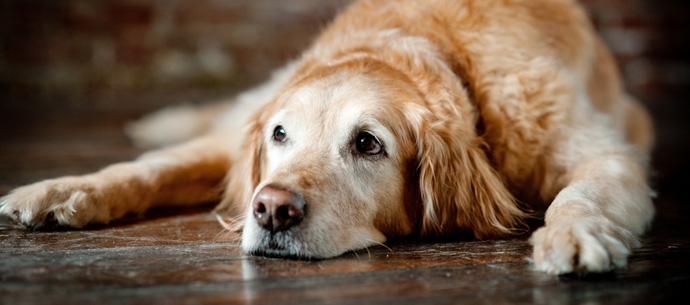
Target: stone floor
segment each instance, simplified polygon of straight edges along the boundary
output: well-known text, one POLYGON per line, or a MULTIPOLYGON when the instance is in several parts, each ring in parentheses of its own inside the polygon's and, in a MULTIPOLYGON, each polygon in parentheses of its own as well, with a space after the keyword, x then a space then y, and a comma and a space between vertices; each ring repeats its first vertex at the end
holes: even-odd
MULTIPOLYGON (((532 254, 525 235, 510 240, 423 242, 412 240, 392 241, 384 247, 375 247, 327 260, 301 261, 249 256, 239 250, 237 233, 224 232, 207 206, 192 209, 152 211, 143 218, 128 218, 107 227, 77 231, 31 232, 5 218, 0 218, 0 304, 120 304, 183 303, 305 304, 316 303, 343 304, 433 304, 468 303, 494 304, 509 303, 543 304, 648 304, 679 302, 690 286, 690 210, 683 196, 662 192, 656 201, 658 212, 654 225, 630 258, 628 269, 601 275, 556 277, 533 271, 528 258, 532 254)), ((131 147, 120 131, 120 125, 133 116, 126 112, 53 111, 47 112, 16 111, 2 114, 0 125, 0 196, 18 185, 56 176, 90 172, 110 163, 133 158, 142 151, 131 147)))

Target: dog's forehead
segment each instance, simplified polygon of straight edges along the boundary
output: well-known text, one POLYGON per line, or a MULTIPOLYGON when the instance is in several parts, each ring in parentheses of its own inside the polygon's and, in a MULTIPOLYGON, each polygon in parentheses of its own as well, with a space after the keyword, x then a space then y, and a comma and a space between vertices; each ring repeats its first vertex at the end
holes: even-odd
POLYGON ((381 94, 381 87, 370 79, 363 75, 348 76, 340 75, 332 75, 330 76, 313 80, 297 88, 285 101, 281 110, 276 113, 276 119, 290 119, 308 127, 322 129, 349 131, 354 126, 380 125, 380 121, 385 118, 385 105, 388 101, 381 94))

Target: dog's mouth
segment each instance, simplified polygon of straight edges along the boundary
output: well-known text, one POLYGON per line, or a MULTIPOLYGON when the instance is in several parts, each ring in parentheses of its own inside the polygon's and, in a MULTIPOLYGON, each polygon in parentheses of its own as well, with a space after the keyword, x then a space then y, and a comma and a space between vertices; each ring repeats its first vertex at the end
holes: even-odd
POLYGON ((305 246, 301 243, 296 241, 295 233, 290 230, 274 232, 271 232, 267 230, 262 230, 263 235, 255 247, 250 253, 253 255, 270 257, 294 259, 310 259, 313 257, 306 255, 305 246))
POLYGON ((267 249, 257 249, 256 251, 250 252, 251 255, 264 257, 271 258, 276 258, 296 260, 308 260, 319 259, 313 257, 296 254, 284 249, 269 248, 267 249))
POLYGON ((277 231, 268 230, 251 221, 247 222, 244 227, 241 246, 245 253, 258 256, 304 260, 320 260, 339 256, 346 252, 365 248, 386 241, 385 236, 375 228, 351 226, 346 229, 338 227, 330 227, 322 223, 314 225, 313 219, 306 218, 300 224, 285 230, 277 231))

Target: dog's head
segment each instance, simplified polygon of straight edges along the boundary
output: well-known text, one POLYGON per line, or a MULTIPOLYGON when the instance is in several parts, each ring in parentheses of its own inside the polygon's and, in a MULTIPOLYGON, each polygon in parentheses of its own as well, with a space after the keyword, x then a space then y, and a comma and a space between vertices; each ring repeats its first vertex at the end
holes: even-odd
MULTIPOLYGON (((251 253, 282 256, 324 258, 384 242, 387 237, 400 237, 416 232, 425 235, 474 234, 478 239, 510 233, 523 215, 484 153, 481 140, 476 134, 476 116, 460 83, 450 71, 420 71, 416 74, 400 72, 402 68, 367 56, 321 66, 305 71, 284 89, 279 96, 251 119, 247 134, 245 159, 232 169, 226 200, 246 203, 242 248, 251 253)), ((408 67, 405 71, 426 70, 430 67, 408 67)))

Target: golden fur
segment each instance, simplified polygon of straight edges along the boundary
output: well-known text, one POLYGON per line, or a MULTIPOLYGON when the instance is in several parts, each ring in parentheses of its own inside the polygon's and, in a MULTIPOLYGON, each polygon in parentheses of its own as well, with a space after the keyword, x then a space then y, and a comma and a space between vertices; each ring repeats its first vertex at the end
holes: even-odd
POLYGON ((128 127, 128 132, 140 144, 176 142, 207 127, 209 133, 189 142, 150 153, 132 162, 117 164, 90 175, 49 180, 20 188, 3 197, 0 212, 30 227, 61 226, 82 227, 91 223, 106 223, 129 212, 141 212, 155 205, 190 204, 219 199, 218 210, 245 216, 245 221, 224 224, 232 228, 244 226, 242 246, 248 252, 284 256, 325 258, 411 234, 438 237, 469 235, 483 240, 523 232, 531 211, 547 207, 544 225, 531 238, 535 268, 555 274, 582 270, 596 272, 624 266, 631 249, 652 219, 651 191, 646 183, 646 160, 653 143, 651 120, 643 108, 623 92, 614 62, 596 35, 583 10, 571 0, 541 0, 521 1, 469 0, 461 1, 365 0, 354 3, 329 26, 302 57, 277 73, 269 83, 238 97, 236 103, 204 109, 168 109, 128 127), (254 219, 252 201, 263 188, 277 185, 303 197, 307 210, 300 224, 280 233, 262 229, 254 219), (351 149, 353 133, 368 131, 382 141, 386 153, 373 157, 364 156, 351 149), (275 126, 284 126, 288 137, 283 145, 271 140, 275 126), (177 133, 165 127, 181 118, 177 133), (229 108, 224 114, 209 109, 229 108))

